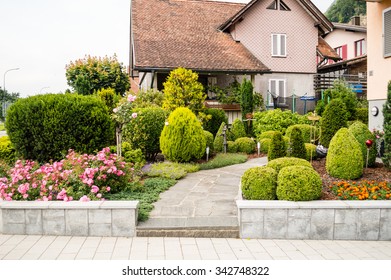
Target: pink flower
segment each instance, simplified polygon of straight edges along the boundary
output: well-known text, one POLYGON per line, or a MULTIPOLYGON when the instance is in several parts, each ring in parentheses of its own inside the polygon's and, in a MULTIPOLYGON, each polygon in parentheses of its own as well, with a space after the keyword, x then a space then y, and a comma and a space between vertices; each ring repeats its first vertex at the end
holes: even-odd
POLYGON ((93 185, 91 189, 91 192, 96 193, 98 193, 99 189, 97 186, 93 185))
POLYGON ((85 194, 83 197, 81 197, 79 201, 86 202, 90 201, 90 197, 89 199, 85 194))
POLYGON ((132 95, 129 95, 127 100, 129 101, 127 102, 134 102, 136 100, 136 96, 132 95))
POLYGON ((101 192, 100 194, 99 192, 96 196, 97 198, 101 198, 102 196, 101 192))
POLYGON ((132 113, 132 118, 137 118, 137 113, 132 113))
POLYGON ((109 187, 107 187, 106 190, 108 192, 112 189, 109 187))

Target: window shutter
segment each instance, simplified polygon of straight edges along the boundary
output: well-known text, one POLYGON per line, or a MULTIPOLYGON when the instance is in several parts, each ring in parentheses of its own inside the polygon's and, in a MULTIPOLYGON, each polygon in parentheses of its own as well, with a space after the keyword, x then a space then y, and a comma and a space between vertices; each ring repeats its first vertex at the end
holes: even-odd
POLYGON ((342 59, 345 60, 347 59, 347 45, 343 45, 342 48, 342 59))
POLYGON ((391 9, 388 9, 383 12, 383 25, 384 35, 384 56, 391 56, 391 9))

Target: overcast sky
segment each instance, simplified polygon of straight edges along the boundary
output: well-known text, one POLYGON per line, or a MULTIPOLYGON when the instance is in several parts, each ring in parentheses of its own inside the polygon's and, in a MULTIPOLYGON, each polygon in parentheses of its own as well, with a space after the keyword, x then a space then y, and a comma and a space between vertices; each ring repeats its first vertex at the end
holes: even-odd
MULTIPOLYGON (((10 92, 19 92, 23 97, 36 94, 53 92, 54 93, 63 92, 68 88, 65 76, 65 66, 70 62, 88 55, 97 56, 112 56, 116 54, 119 61, 128 67, 129 55, 129 26, 130 0, 0 0, 0 80, 2 89, 4 84, 4 74, 7 70, 15 68, 21 69, 7 72, 5 80, 5 88, 10 92)), ((320 10, 325 12, 333 0, 313 0, 320 10)), ((249 0, 224 0, 232 2, 249 2, 249 0)))

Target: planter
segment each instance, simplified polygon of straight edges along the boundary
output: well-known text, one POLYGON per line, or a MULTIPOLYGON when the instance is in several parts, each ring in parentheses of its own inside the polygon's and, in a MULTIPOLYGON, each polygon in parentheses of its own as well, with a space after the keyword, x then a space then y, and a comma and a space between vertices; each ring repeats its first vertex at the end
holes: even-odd
POLYGON ((304 239, 327 240, 391 240, 391 201, 320 201, 300 202, 278 201, 257 201, 237 200, 238 214, 241 238, 284 239, 304 239))
POLYGON ((35 235, 60 235, 83 236, 113 236, 132 237, 136 235, 137 212, 138 201, 99 201, 83 202, 75 201, 69 202, 55 201, 51 202, 37 201, 0 201, 0 234, 35 235))

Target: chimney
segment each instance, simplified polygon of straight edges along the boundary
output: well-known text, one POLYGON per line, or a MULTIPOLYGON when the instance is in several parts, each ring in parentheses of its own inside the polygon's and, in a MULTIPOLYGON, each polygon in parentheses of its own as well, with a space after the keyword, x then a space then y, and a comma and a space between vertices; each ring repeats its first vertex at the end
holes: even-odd
POLYGON ((353 16, 350 21, 350 24, 353 25, 360 26, 360 16, 353 16))

